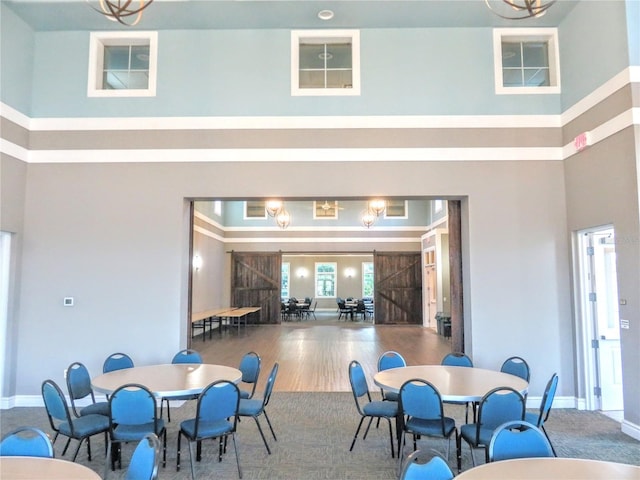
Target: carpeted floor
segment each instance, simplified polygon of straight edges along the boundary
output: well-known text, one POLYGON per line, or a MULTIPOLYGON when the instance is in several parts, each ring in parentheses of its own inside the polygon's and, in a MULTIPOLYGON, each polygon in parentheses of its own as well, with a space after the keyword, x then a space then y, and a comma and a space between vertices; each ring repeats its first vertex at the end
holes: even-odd
MULTIPOLYGON (((291 393, 275 392, 267 409, 279 441, 274 441, 263 418, 261 422, 273 453, 268 455, 253 420, 244 418, 239 425, 237 439, 244 479, 295 480, 396 479, 397 459, 391 459, 387 424, 381 423, 379 430, 373 425, 366 440, 362 440, 361 433, 352 452, 349 447, 359 419, 351 393, 291 393)), ((559 456, 597 459, 640 465, 640 443, 622 433, 618 422, 596 412, 587 412, 570 409, 553 410, 546 427, 559 456)), ((188 402, 181 406, 171 408, 172 422, 168 424, 167 467, 160 469, 160 479, 189 479, 190 475, 188 450, 183 442, 181 472, 176 472, 176 442, 180 421, 195 415, 195 402, 188 402)), ((207 441, 203 446, 203 460, 196 464, 196 479, 237 479, 238 475, 232 447, 219 464, 216 455, 218 445, 207 441)), ((44 408, 15 408, 0 411, 1 430, 3 434, 20 425, 33 425, 50 432, 44 408)), ((102 474, 104 466, 104 436, 96 436, 92 442, 93 461, 88 462, 85 447, 81 449, 77 460, 102 474)), ((445 452, 446 444, 443 440, 425 438, 419 441, 419 448, 445 452)), ((123 470, 109 473, 108 478, 116 479, 124 478, 124 472, 134 445, 124 447, 123 470)), ((445 413, 456 418, 458 425, 465 419, 462 407, 445 405, 445 413)), ((471 467, 469 448, 463 444, 463 470, 471 467)), ((455 472, 455 441, 451 440, 450 463, 455 472)), ((56 456, 60 457, 64 441, 59 439, 56 445, 56 456)), ((479 449, 475 454, 478 462, 483 464, 484 454, 479 449)), ((379 393, 371 392, 377 400, 379 393)), ((69 451, 64 458, 71 458, 69 451)))

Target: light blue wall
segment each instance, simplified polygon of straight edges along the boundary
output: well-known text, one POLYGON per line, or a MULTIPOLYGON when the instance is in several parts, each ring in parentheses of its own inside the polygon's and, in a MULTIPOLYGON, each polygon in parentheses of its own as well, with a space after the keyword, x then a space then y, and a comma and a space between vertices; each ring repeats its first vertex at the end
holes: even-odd
POLYGON ((31 82, 33 66, 33 58, 34 42, 33 33, 28 26, 9 9, 0 4, 0 30, 2 34, 0 38, 0 100, 25 114, 29 114, 31 102, 31 82))
POLYGON ((631 65, 640 66, 640 1, 636 0, 626 0, 627 14, 627 26, 629 50, 629 64, 631 65))

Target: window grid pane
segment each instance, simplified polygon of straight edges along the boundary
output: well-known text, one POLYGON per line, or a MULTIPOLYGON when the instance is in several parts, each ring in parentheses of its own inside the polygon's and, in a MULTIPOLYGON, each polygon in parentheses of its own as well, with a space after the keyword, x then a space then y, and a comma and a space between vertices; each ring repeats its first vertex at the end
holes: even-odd
POLYGON ((147 89, 149 85, 149 46, 110 46, 106 45, 104 49, 103 89, 107 90, 130 89, 147 89))
POLYGON ((374 271, 373 262, 363 262, 363 267, 362 282, 363 280, 362 291, 363 297, 374 297, 374 271))
POLYGON ((315 272, 316 298, 322 298, 335 297, 336 293, 337 263, 315 263, 315 272))
POLYGON ((551 86, 549 59, 549 42, 533 41, 512 42, 502 42, 502 59, 503 87, 526 87, 551 86))
POLYGON ((290 275, 290 263, 284 262, 281 266, 281 299, 285 299, 290 297, 290 285, 289 281, 290 275))
POLYGON ((299 43, 299 88, 353 88, 353 76, 352 43, 299 43))

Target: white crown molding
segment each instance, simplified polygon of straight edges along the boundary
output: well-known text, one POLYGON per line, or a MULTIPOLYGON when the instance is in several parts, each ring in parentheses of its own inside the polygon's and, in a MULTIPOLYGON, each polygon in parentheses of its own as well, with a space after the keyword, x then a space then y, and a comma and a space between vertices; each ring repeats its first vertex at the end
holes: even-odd
POLYGON ((261 237, 258 239, 254 238, 226 238, 224 243, 281 243, 298 243, 302 244, 311 243, 362 243, 415 243, 420 244, 420 238, 401 238, 379 237, 342 237, 320 238, 279 237, 261 237))

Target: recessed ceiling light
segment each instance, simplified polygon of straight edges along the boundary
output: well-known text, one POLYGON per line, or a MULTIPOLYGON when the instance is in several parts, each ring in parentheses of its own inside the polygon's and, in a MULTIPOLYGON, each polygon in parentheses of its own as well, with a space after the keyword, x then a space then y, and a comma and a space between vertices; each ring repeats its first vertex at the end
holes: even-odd
POLYGON ((334 12, 330 10, 321 10, 318 14, 318 18, 322 20, 329 20, 333 18, 334 16, 334 12))

